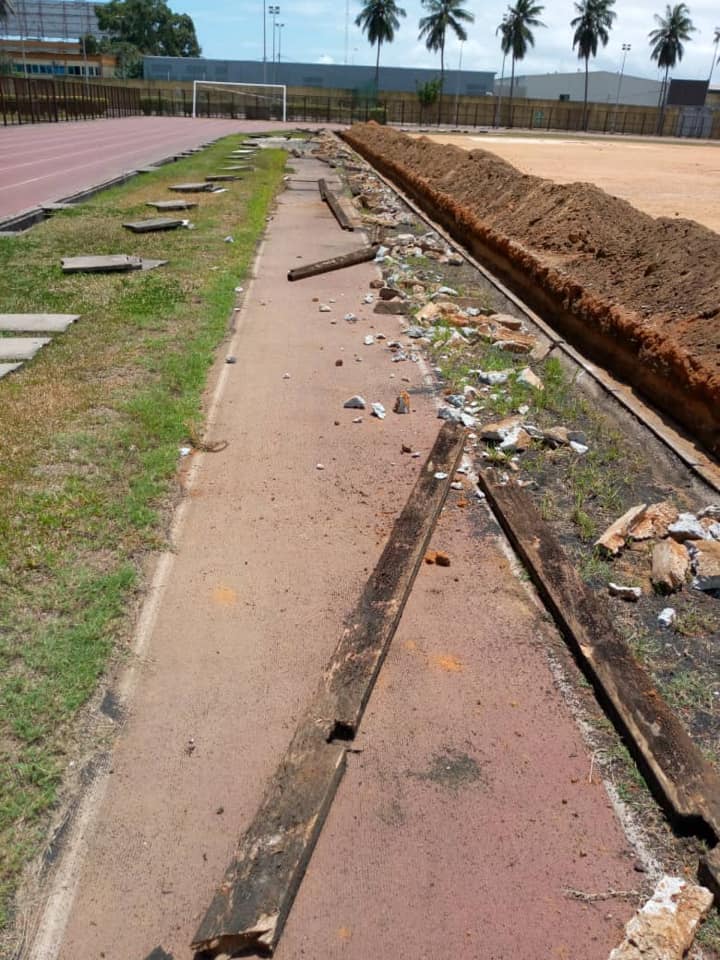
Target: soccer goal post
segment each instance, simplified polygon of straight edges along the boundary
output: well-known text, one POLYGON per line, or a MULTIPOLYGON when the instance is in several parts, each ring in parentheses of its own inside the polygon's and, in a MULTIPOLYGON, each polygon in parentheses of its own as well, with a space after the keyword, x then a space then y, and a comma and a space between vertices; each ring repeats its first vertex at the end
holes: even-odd
POLYGON ((261 115, 267 112, 268 116, 262 119, 272 119, 273 108, 281 104, 283 121, 287 121, 287 86, 276 84, 211 81, 195 80, 193 83, 192 118, 198 117, 199 92, 202 87, 218 91, 224 91, 231 94, 232 102, 239 102, 241 107, 245 106, 247 111, 261 115))

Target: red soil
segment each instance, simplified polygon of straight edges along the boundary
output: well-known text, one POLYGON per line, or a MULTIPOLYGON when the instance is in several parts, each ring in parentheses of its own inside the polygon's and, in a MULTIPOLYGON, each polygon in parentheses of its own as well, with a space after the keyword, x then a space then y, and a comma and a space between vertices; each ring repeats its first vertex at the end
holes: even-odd
POLYGON ((371 123, 357 125, 344 135, 349 143, 421 200, 425 199, 459 235, 477 240, 485 250, 522 272, 566 317, 573 316, 575 339, 586 339, 608 356, 618 353, 622 375, 642 387, 656 404, 681 421, 712 450, 720 449, 720 235, 690 220, 654 218, 588 183, 559 184, 523 173, 495 155, 482 150, 468 151, 419 139, 371 123))

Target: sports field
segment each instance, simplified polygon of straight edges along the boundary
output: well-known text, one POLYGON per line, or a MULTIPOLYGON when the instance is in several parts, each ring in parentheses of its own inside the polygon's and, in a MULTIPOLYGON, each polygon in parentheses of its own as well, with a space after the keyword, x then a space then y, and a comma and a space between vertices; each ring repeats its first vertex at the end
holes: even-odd
POLYGON ((579 181, 591 182, 612 194, 627 200, 640 209, 654 216, 684 217, 692 219, 720 233, 720 143, 619 140, 608 138, 587 138, 517 135, 467 135, 433 134, 430 139, 454 144, 465 149, 484 149, 492 151, 524 172, 564 183, 579 181))

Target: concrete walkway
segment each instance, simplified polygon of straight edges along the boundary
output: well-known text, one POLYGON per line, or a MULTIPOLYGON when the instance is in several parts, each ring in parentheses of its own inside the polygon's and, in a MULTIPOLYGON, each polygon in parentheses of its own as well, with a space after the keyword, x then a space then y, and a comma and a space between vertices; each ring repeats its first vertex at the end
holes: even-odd
MULTIPOLYGON (((314 190, 290 190, 281 196, 233 342, 218 357, 209 439, 230 441, 223 453, 199 455, 190 477, 174 554, 166 557, 145 608, 132 673, 119 692, 126 714, 111 759, 87 796, 56 869, 54 885, 30 956, 35 960, 142 960, 159 946, 176 960, 190 960, 190 940, 311 693, 423 462, 400 453, 404 443, 426 455, 440 425, 419 364, 393 362, 383 345, 363 346, 366 333, 398 334, 398 319, 376 316, 360 303, 377 268, 368 264, 291 285, 284 278, 289 267, 348 251, 361 241, 357 234, 342 233, 314 190), (378 420, 341 406, 355 392, 392 410, 393 398, 406 385, 413 395, 413 414, 378 420), (223 365, 225 353, 236 354, 237 364, 223 365), (342 319, 350 311, 362 318, 356 324, 342 319), (318 311, 333 298, 332 313, 318 311)), ((626 903, 583 905, 564 897, 566 886, 592 891, 633 886, 632 857, 601 785, 588 783, 590 757, 550 675, 542 648, 541 616, 509 565, 482 504, 460 507, 455 493, 438 525, 435 546, 451 554, 450 568, 423 567, 363 724, 360 738, 277 953, 282 960, 390 956, 403 960, 451 956, 465 960, 605 960, 632 908, 626 903)), ((299 179, 323 176, 326 166, 293 160, 299 179)))

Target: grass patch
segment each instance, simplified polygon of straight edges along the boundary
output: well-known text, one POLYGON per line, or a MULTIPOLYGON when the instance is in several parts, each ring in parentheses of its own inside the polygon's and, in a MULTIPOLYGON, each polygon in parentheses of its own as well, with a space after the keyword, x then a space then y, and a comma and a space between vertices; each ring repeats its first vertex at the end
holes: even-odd
POLYGON ((81 314, 81 319, 18 373, 0 382, 0 668, 0 926, 10 920, 13 896, 23 865, 39 848, 70 751, 73 719, 92 695, 110 659, 122 655, 135 593, 140 589, 143 559, 164 544, 178 463, 178 447, 202 432, 202 394, 215 350, 225 334, 237 284, 247 275, 270 205, 282 179, 286 155, 281 151, 262 151, 254 162, 257 168, 223 194, 198 196, 199 207, 187 213, 196 229, 134 236, 122 228, 123 221, 156 215, 146 201, 167 198, 169 183, 200 179, 222 166, 228 151, 242 139, 232 136, 195 156, 98 195, 75 210, 58 214, 20 238, 0 239, 0 312, 56 312, 81 314), (60 257, 92 253, 131 253, 170 261, 157 271, 124 275, 64 276, 60 269, 60 257))

